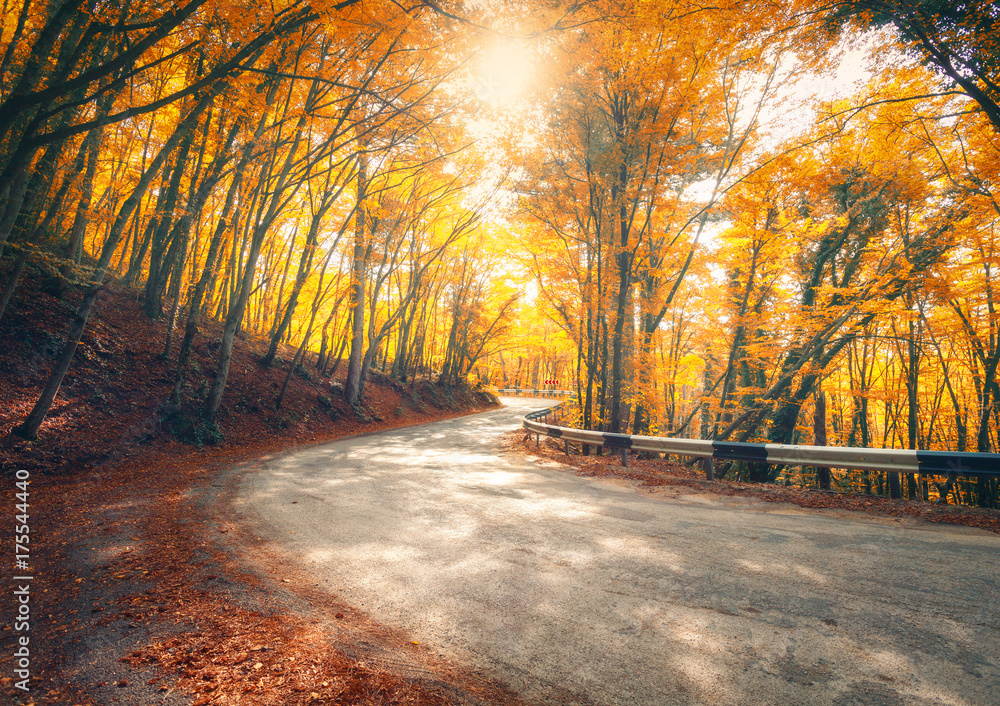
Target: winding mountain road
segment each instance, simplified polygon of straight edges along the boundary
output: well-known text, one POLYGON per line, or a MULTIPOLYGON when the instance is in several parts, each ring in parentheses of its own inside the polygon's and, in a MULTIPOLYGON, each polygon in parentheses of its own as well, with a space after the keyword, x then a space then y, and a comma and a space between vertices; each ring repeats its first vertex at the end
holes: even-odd
POLYGON ((527 700, 548 703, 643 704, 1000 704, 1000 536, 973 529, 814 511, 741 499, 638 490, 630 485, 582 478, 551 462, 499 449, 497 435, 518 426, 517 416, 546 402, 505 398, 506 408, 468 417, 344 440, 291 453, 267 462, 262 472, 244 475, 235 501, 238 517, 259 536, 280 544, 323 589, 436 651, 473 666, 502 681, 527 700))

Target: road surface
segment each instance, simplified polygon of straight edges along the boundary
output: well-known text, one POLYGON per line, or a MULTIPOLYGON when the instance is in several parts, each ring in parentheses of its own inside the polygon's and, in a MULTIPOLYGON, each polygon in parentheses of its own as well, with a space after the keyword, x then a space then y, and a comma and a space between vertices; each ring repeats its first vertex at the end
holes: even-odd
POLYGON ((518 425, 517 416, 547 403, 509 398, 502 410, 316 446, 270 460, 261 472, 244 475, 236 499, 237 515, 256 533, 292 553, 314 582, 352 605, 436 651, 487 672, 529 700, 547 703, 646 704, 1000 704, 1000 536, 975 529, 812 512, 783 505, 696 495, 676 497, 578 476, 554 463, 497 448, 497 435, 518 425))

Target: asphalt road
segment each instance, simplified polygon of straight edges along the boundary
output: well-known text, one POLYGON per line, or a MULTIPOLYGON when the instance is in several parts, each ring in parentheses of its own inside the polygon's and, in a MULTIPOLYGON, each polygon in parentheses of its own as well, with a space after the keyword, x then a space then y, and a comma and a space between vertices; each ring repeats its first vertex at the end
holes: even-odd
POLYGON ((496 435, 517 426, 516 417, 540 402, 507 398, 507 409, 318 446, 270 460, 262 472, 245 476, 236 500, 238 516, 255 532, 292 552, 314 581, 348 603, 438 652, 488 672, 531 701, 609 704, 1000 704, 1000 536, 973 529, 813 512, 787 506, 695 495, 676 497, 576 476, 551 462, 497 449, 496 435))

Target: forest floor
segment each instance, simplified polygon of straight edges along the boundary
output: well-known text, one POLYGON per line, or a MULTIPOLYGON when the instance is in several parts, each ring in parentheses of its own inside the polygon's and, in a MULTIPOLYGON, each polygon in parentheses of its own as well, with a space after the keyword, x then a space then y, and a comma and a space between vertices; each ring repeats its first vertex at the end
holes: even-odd
MULTIPOLYGON (((200 433, 189 417, 169 416, 163 404, 174 384, 170 363, 161 357, 166 328, 142 314, 136 291, 114 285, 101 294, 73 364, 37 440, 0 447, 0 498, 14 524, 17 468, 30 472, 30 630, 14 631, 14 598, 2 601, 3 619, 0 634, 0 702, 15 704, 298 704, 343 703, 377 704, 518 703, 502 686, 441 659, 348 606, 334 607, 337 625, 319 624, 291 579, 261 576, 242 564, 230 540, 237 530, 227 522, 220 477, 225 469, 294 447, 451 417, 497 406, 493 396, 475 391, 442 389, 425 381, 403 386, 375 372, 368 381, 362 410, 351 410, 337 394, 347 361, 333 378, 317 377, 311 368, 293 375, 281 412, 273 410, 275 397, 289 369, 281 358, 268 370, 258 363, 263 343, 238 340, 219 421, 224 440, 201 447, 175 439, 173 432, 200 433), (17 689, 16 641, 29 636, 31 691, 17 689)), ((30 278, 17 293, 0 325, 0 439, 29 412, 58 353, 76 301, 58 299, 30 278)), ((220 327, 205 325, 194 351, 191 397, 205 396, 207 371, 214 370, 220 327)), ((13 555, 5 579, 27 572, 13 569, 13 555)))
POLYGON ((894 518, 909 518, 931 522, 953 524, 979 528, 1000 534, 1000 510, 970 507, 963 505, 939 505, 914 500, 896 499, 858 493, 849 493, 790 487, 773 484, 755 484, 721 480, 707 481, 699 465, 692 467, 664 459, 647 459, 629 455, 627 467, 622 467, 620 455, 586 456, 565 454, 563 444, 550 438, 543 438, 537 446, 533 435, 523 430, 515 430, 503 435, 503 444, 573 467, 580 475, 592 477, 626 479, 646 488, 675 487, 689 494, 708 494, 751 497, 768 502, 787 503, 809 508, 853 511, 894 518))

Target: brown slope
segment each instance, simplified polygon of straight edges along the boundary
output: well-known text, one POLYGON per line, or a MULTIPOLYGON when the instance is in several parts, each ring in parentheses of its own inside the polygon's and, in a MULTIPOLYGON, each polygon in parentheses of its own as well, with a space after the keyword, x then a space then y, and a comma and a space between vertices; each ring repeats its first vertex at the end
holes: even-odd
MULTIPOLYGON (((342 703, 516 703, 503 688, 447 662, 332 599, 320 601, 293 577, 258 577, 241 564, 228 537, 238 529, 223 521, 225 495, 207 503, 204 499, 222 469, 290 446, 453 416, 496 404, 487 395, 439 390, 425 381, 412 390, 375 374, 366 389, 366 422, 338 402, 330 380, 294 375, 281 412, 272 408, 288 367, 262 368, 256 361, 262 350, 247 341, 237 346, 220 420, 224 442, 200 449, 172 438, 161 412, 174 380, 169 362, 159 358, 166 329, 142 315, 135 292, 114 285, 102 293, 74 363, 36 442, 18 442, 0 451, 2 494, 13 503, 15 468, 30 471, 32 688, 28 695, 14 688, 13 657, 17 635, 7 619, 0 634, 0 701, 25 704, 188 703, 283 704, 342 703), (332 416, 317 396, 334 401, 332 416)), ((0 325, 0 434, 6 434, 29 410, 42 386, 72 312, 73 300, 63 304, 30 278, 0 325)), ((209 325, 195 348, 195 363, 201 371, 211 370, 218 326, 209 325)), ((197 397, 202 376, 195 374, 190 395, 197 397)))

